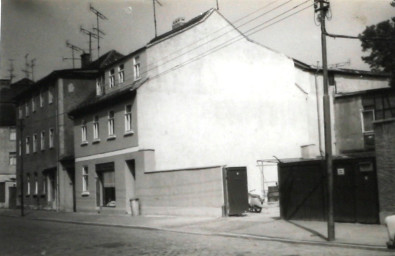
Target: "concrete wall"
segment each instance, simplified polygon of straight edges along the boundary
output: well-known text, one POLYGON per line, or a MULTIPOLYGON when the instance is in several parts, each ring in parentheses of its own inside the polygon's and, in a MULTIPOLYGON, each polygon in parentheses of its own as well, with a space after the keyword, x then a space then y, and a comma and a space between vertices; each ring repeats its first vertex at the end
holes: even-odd
POLYGON ((214 216, 218 217, 222 216, 222 208, 224 205, 224 194, 223 189, 222 166, 212 167, 183 170, 172 170, 160 172, 144 172, 142 180, 137 183, 137 187, 141 206, 142 214, 147 215, 151 214, 180 215, 195 215, 214 216))
POLYGON ((390 120, 379 121, 374 124, 375 140, 376 159, 378 184, 379 200, 380 208, 380 222, 383 223, 383 221, 386 216, 395 214, 395 160, 394 156, 395 152, 395 119, 388 119, 390 120))
POLYGON ((307 131, 306 96, 295 84, 295 70, 293 61, 282 54, 274 52, 266 48, 244 39, 209 55, 167 73, 163 73, 175 66, 202 54, 208 50, 239 35, 240 34, 215 12, 206 21, 170 39, 147 48, 148 64, 157 62, 161 65, 149 72, 150 80, 137 91, 139 141, 140 147, 154 149, 156 158, 156 171, 220 165, 247 166, 249 189, 261 190, 261 173, 256 161, 260 159, 273 159, 273 155, 281 158, 300 157, 300 146, 311 142, 307 131), (186 52, 191 49, 185 48, 201 39, 206 43, 196 51, 191 51, 171 62, 165 62, 172 49, 183 49, 177 53, 186 52), (216 37, 211 33, 221 28, 229 32, 219 40, 209 41, 216 37))

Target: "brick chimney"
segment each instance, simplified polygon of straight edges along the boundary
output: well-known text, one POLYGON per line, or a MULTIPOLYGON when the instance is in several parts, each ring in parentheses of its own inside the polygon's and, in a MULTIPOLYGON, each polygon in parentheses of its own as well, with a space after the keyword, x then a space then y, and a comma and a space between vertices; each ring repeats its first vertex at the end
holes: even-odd
POLYGON ((88 53, 85 53, 81 54, 81 68, 85 68, 87 66, 91 63, 91 55, 88 53))
POLYGON ((175 29, 185 24, 186 22, 185 23, 185 18, 183 17, 178 17, 180 18, 176 18, 173 22, 172 25, 172 29, 175 29))

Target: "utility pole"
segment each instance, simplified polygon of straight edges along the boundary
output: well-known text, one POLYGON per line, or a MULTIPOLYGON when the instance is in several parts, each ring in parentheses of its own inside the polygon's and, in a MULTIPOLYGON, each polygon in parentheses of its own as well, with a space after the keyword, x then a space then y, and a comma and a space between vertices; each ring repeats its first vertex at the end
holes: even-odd
POLYGON ((29 54, 28 52, 25 56, 25 69, 20 70, 25 73, 25 77, 28 78, 29 78, 30 70, 29 72, 29 67, 28 58, 29 54))
POLYGON ((327 55, 326 36, 325 22, 326 14, 329 9, 330 3, 324 0, 315 0, 315 12, 319 12, 319 16, 321 27, 322 60, 323 66, 323 78, 324 94, 323 98, 324 122, 325 144, 325 153, 326 169, 327 179, 328 201, 327 225, 328 233, 328 241, 333 241, 335 238, 334 209, 333 202, 333 172, 332 149, 331 126, 330 101, 328 85, 327 55))
POLYGON ((19 164, 20 170, 20 180, 21 198, 21 216, 24 216, 24 179, 23 160, 23 151, 22 142, 24 125, 23 123, 23 119, 19 119, 20 129, 20 136, 18 137, 19 141, 18 143, 20 143, 19 147, 20 153, 19 151, 20 161, 20 166, 19 164))
POLYGON ((85 29, 81 26, 80 28, 80 32, 82 32, 84 34, 89 36, 89 47, 90 61, 92 57, 92 37, 96 39, 99 37, 101 37, 96 34, 96 33, 90 31, 85 29))
POLYGON ((157 37, 157 28, 156 13, 156 3, 157 3, 161 6, 163 5, 157 0, 153 0, 153 7, 154 21, 155 37, 157 37))
POLYGON ((14 59, 9 59, 10 64, 10 68, 8 69, 9 73, 10 84, 11 82, 12 84, 12 81, 15 76, 13 72, 14 72, 14 67, 13 63, 14 59))
MULTIPOLYGON (((72 51, 72 56, 71 60, 72 58, 73 69, 75 68, 75 64, 74 61, 76 58, 74 56, 74 51, 79 51, 83 53, 84 51, 83 49, 76 46, 72 44, 67 41, 66 42, 66 47, 70 48, 72 51)), ((65 59, 67 58, 63 58, 63 60, 65 59)))
POLYGON ((99 23, 99 19, 106 20, 108 20, 106 16, 101 13, 101 12, 96 9, 90 4, 90 11, 96 15, 97 28, 92 28, 97 31, 97 42, 98 58, 100 57, 100 34, 106 35, 100 30, 99 23))

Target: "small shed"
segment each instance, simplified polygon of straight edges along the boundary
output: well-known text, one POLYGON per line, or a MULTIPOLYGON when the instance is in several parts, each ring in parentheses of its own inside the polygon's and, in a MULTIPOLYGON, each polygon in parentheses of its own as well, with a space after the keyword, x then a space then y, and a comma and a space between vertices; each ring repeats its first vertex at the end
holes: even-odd
MULTIPOLYGON (((375 160, 375 156, 364 156, 360 157, 334 157, 333 164, 333 171, 334 185, 333 189, 334 199, 334 216, 336 222, 379 223, 379 208, 377 186, 377 177, 375 160)), ((293 159, 283 160, 279 165, 280 214, 283 219, 290 220, 326 220, 327 216, 327 201, 328 196, 325 161, 322 158, 318 159, 293 159)))

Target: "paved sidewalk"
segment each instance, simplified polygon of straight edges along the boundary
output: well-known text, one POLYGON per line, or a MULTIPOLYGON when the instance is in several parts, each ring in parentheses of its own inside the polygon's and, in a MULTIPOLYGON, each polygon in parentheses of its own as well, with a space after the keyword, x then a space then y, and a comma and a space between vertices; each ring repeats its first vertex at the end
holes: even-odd
MULTIPOLYGON (((336 236, 336 240, 332 242, 326 241, 327 231, 327 226, 326 222, 314 221, 287 221, 279 219, 279 213, 278 204, 274 204, 265 206, 261 213, 249 213, 244 216, 219 218, 201 217, 167 216, 145 216, 113 215, 78 213, 70 213, 47 211, 27 210, 25 218, 40 220, 83 224, 92 225, 115 226, 129 228, 138 228, 200 234, 237 237, 295 243, 315 244, 318 245, 362 248, 376 250, 387 250, 385 244, 388 239, 386 227, 382 225, 375 225, 344 223, 336 223, 335 228, 336 236)), ((20 217, 20 210, 16 210, 0 209, 0 216, 20 217)))

